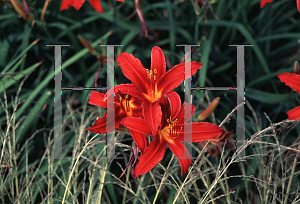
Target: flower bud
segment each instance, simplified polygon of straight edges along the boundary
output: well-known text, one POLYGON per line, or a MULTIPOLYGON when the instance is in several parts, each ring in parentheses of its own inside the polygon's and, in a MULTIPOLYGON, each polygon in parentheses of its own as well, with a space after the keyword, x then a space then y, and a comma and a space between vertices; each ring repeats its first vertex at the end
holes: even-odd
POLYGON ((98 54, 97 52, 90 44, 83 36, 79 35, 78 34, 78 38, 83 46, 87 48, 93 55, 99 56, 99 52, 98 54))
POLYGON ((26 13, 26 12, 23 8, 18 2, 17 0, 11 0, 11 2, 14 8, 20 16, 24 19, 28 21, 30 21, 34 20, 32 16, 30 14, 26 13))
POLYGON ((205 110, 201 112, 198 116, 198 120, 200 121, 204 120, 211 115, 211 113, 215 110, 219 103, 220 99, 220 97, 218 97, 214 99, 205 110))

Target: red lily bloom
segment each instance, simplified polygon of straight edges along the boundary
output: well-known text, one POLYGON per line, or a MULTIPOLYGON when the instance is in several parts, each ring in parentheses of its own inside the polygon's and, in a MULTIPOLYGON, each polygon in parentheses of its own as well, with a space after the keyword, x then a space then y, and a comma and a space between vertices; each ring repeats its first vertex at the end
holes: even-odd
MULTIPOLYGON (((261 0, 260 5, 261 9, 262 8, 264 7, 266 3, 272 2, 274 0, 261 0)), ((298 10, 300 13, 300 0, 298 0, 296 1, 298 10)))
MULTIPOLYGON (((113 121, 107 121, 107 116, 108 110, 104 115, 104 116, 96 120, 97 121, 90 127, 86 129, 95 133, 103 134, 114 130, 115 129, 121 131, 127 130, 127 128, 122 125, 122 120, 127 117, 135 116, 138 117, 142 117, 142 112, 141 101, 127 94, 123 94, 119 92, 115 95, 114 102, 114 111, 115 109, 114 118, 115 126, 114 128, 108 124, 113 121)), ((93 91, 91 95, 88 103, 92 105, 101 106, 99 107, 107 108, 107 100, 104 100, 104 93, 100 93, 95 91, 93 91)), ((134 130, 129 130, 134 140, 135 138, 139 138, 138 142, 136 142, 139 149, 143 152, 147 145, 147 143, 145 135, 138 132, 132 131, 134 130)))
MULTIPOLYGON (((285 84, 293 89, 293 90, 298 92, 299 94, 300 92, 300 75, 289 73, 281 73, 283 74, 279 74, 278 77, 281 81, 281 82, 285 83, 285 84)), ((299 106, 295 108, 287 112, 287 113, 289 120, 299 120, 300 118, 300 106, 299 106)))
MULTIPOLYGON (((160 126, 156 134, 152 135, 152 132, 145 119, 134 117, 128 117, 123 120, 123 125, 132 130, 155 137, 154 138, 151 143, 146 148, 143 154, 139 157, 139 161, 134 172, 134 178, 137 178, 138 176, 148 172, 161 161, 165 153, 166 145, 168 146, 178 159, 181 169, 182 175, 188 172, 188 169, 191 164, 191 158, 187 149, 181 141, 194 142, 203 141, 219 137, 223 133, 223 129, 213 124, 206 122, 192 122, 190 128, 185 129, 184 124, 188 122, 195 110, 195 105, 184 103, 180 110, 181 102, 178 94, 174 94, 167 100, 164 96, 160 101, 163 114, 160 126), (190 117, 184 117, 184 112, 185 108, 189 108, 193 111, 190 117), (188 139, 184 138, 184 133, 187 133, 193 136, 188 139)), ((143 138, 134 138, 138 140, 143 138)))
MULTIPOLYGON (((60 10, 61 11, 65 9, 67 9, 71 6, 72 6, 77 10, 79 10, 82 6, 85 0, 63 0, 61 5, 60 10)), ((100 0, 89 0, 90 3, 95 10, 100 13, 103 13, 103 10, 101 5, 100 0)), ((123 2, 124 2, 124 0, 118 0, 116 1, 123 2)))
MULTIPOLYGON (((124 84, 118 85, 109 91, 119 90, 123 93, 129 94, 135 96, 143 101, 142 105, 143 109, 143 115, 151 130, 153 135, 155 135, 157 131, 160 124, 161 119, 162 115, 161 108, 159 104, 159 99, 165 95, 168 97, 173 94, 171 91, 180 85, 185 78, 185 63, 182 63, 175 66, 166 73, 166 64, 164 55, 162 51, 159 47, 153 47, 151 55, 151 71, 144 68, 139 59, 135 58, 132 54, 125 53, 121 53, 117 58, 118 63, 122 70, 124 75, 130 80, 131 80, 132 84, 124 84)), ((202 66, 203 63, 191 62, 191 75, 195 74, 202 66)))
MULTIPOLYGON (((118 92, 118 94, 116 94, 114 102, 115 116, 114 120, 115 120, 115 130, 116 129, 119 130, 124 130, 124 127, 120 127, 122 119, 123 119, 128 116, 135 116, 140 117, 142 116, 141 107, 141 102, 134 97, 127 95, 118 92)), ((88 128, 87 129, 96 133, 103 134, 111 131, 114 130, 114 129, 108 130, 107 131, 106 126, 107 112, 105 112, 104 116, 98 119, 97 120, 94 125, 88 128)), ((105 93, 101 93, 94 91, 91 94, 88 104, 99 106, 107 109, 107 102, 104 98, 105 93)))

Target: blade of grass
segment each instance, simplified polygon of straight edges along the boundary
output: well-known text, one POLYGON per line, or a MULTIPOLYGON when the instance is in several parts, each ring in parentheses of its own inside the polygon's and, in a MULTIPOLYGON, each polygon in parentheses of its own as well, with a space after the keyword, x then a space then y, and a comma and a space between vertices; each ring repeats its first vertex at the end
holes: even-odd
MULTIPOLYGON (((33 71, 34 70, 43 63, 41 62, 39 62, 35 64, 22 71, 18 74, 17 74, 11 78, 3 78, 7 80, 2 80, 4 81, 4 85, 2 86, 0 86, 0 93, 2 93, 5 87, 5 89, 7 89, 16 83, 26 75, 33 71)), ((19 66, 21 64, 22 60, 20 60, 13 68, 13 70, 19 66)), ((26 57, 24 56, 22 59, 23 59, 26 57)))
MULTIPOLYGON (((33 99, 40 93, 44 91, 41 91, 45 88, 54 76, 49 74, 31 93, 30 95, 24 103, 20 108, 17 113, 16 119, 17 118, 19 118, 28 107, 33 99)), ((82 57, 89 52, 87 48, 85 48, 80 51, 80 52, 77 53, 72 57, 62 63, 62 70, 71 65, 74 63, 76 63, 78 59, 82 57)), ((94 42, 92 44, 93 47, 97 46, 103 39, 104 38, 106 38, 111 35, 111 31, 109 31, 109 32, 105 34, 98 39, 94 42)))
MULTIPOLYGON (((176 38, 175 24, 173 16, 172 6, 169 0, 167 0, 166 3, 167 13, 168 11, 169 27, 168 25, 169 30, 170 48, 173 53, 175 52, 176 38)), ((171 64, 174 65, 174 57, 172 54, 171 59, 171 64)))
MULTIPOLYGON (((262 103, 272 104, 277 103, 283 102, 289 95, 290 94, 277 94, 261 91, 250 88, 246 88, 245 91, 245 96, 252 99, 262 103)), ((298 97, 299 94, 295 95, 296 93, 292 96, 294 97, 298 97)))
MULTIPOLYGON (((220 21, 214 20, 209 20, 208 19, 207 24, 201 22, 197 24, 201 25, 199 26, 222 26, 234 28, 238 30, 245 38, 247 43, 251 44, 254 46, 252 47, 262 67, 266 74, 270 74, 271 72, 268 66, 263 54, 256 41, 251 35, 245 28, 242 24, 234 22, 232 22, 221 20, 220 21)), ((277 89, 273 81, 271 81, 273 88, 276 93, 278 93, 277 89)))
POLYGON ((29 46, 20 53, 17 57, 13 58, 13 59, 10 63, 9 62, 6 66, 1 72, 1 74, 5 73, 6 71, 10 69, 13 65, 14 64, 27 53, 27 51, 35 45, 40 39, 36 39, 38 40, 33 41, 29 46))
MULTIPOLYGON (((199 72, 199 79, 198 77, 199 83, 199 87, 205 87, 206 77, 207 79, 207 73, 209 57, 211 46, 211 42, 210 40, 206 40, 206 42, 205 40, 202 46, 201 44, 202 48, 202 52, 201 63, 203 63, 203 64, 199 72)), ((201 102, 204 98, 204 90, 200 90, 199 96, 201 102)))
POLYGON ((161 181, 158 189, 155 195, 153 202, 153 204, 155 204, 156 201, 158 197, 158 195, 162 186, 167 173, 168 173, 168 169, 169 169, 172 162, 174 158, 174 154, 172 154, 172 158, 170 160, 165 172, 164 173, 164 174, 161 181))

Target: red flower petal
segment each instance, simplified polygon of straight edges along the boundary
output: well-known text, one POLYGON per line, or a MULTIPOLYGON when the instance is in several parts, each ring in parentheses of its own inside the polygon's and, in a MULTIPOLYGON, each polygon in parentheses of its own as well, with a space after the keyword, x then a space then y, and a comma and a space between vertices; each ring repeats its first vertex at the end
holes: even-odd
POLYGON ((132 54, 130 54, 123 52, 117 57, 117 61, 122 70, 123 73, 125 77, 127 77, 136 87, 138 89, 142 92, 145 93, 147 93, 147 84, 148 75, 146 70, 143 66, 139 59, 135 58, 132 54))
POLYGON ((71 6, 74 6, 75 9, 79 10, 80 8, 83 4, 85 0, 63 0, 61 5, 60 10, 61 11, 65 9, 67 9, 71 6))
POLYGON ((108 91, 105 95, 105 99, 103 100, 107 100, 107 95, 112 96, 112 94, 117 93, 119 91, 120 91, 124 94, 128 94, 133 96, 142 100, 146 100, 144 99, 144 95, 132 84, 121 84, 116 86, 115 86, 108 91))
POLYGON ((181 169, 181 173, 182 175, 187 173, 189 168, 191 164, 191 157, 188 150, 187 149, 182 142, 175 139, 176 140, 166 140, 166 142, 168 146, 175 155, 177 158, 179 162, 181 169))
POLYGON ((122 125, 123 125, 129 129, 145 134, 150 135, 152 135, 152 133, 150 129, 145 120, 140 118, 134 117, 127 117, 122 120, 122 125))
POLYGON ((103 10, 101 5, 100 0, 89 0, 90 3, 95 10, 100 13, 103 13, 103 10))
POLYGON ((142 108, 140 108, 136 110, 133 110, 133 116, 128 116, 128 113, 127 116, 130 117, 143 117, 142 110, 142 108))
POLYGON ((104 116, 96 120, 96 122, 90 127, 86 129, 95 133, 103 134, 109 132, 110 132, 120 127, 120 125, 122 121, 126 116, 124 115, 117 116, 117 117, 110 121, 107 121, 107 116, 108 112, 109 111, 105 112, 104 116), (114 120, 115 126, 112 126, 112 123, 114 120))
POLYGON ((72 4, 73 6, 73 1, 75 0, 63 0, 60 7, 60 11, 65 10, 63 9, 68 9, 72 4))
POLYGON ((295 108, 287 112, 287 113, 289 120, 299 120, 300 118, 300 106, 299 106, 295 108))
POLYGON ((191 104, 184 102, 184 104, 183 104, 177 117, 176 117, 178 121, 176 122, 179 124, 187 123, 190 119, 194 113, 195 109, 195 106, 191 104), (184 110, 185 110, 189 112, 190 112, 189 110, 191 110, 191 114, 192 115, 187 114, 188 117, 185 118, 184 115, 184 110))
POLYGON ((261 9, 262 8, 264 7, 266 3, 272 2, 274 0, 261 0, 260 5, 261 9))
POLYGON ((297 0, 297 7, 300 14, 300 0, 297 0))
POLYGON ((92 94, 91 92, 90 98, 88 102, 89 104, 94 105, 105 108, 107 108, 107 101, 103 101, 104 99, 104 95, 105 95, 104 93, 100 93, 96 91, 92 91, 92 94))
POLYGON ((172 91, 170 93, 166 94, 167 98, 168 98, 171 110, 171 119, 172 119, 176 118, 180 111, 181 107, 181 101, 180 97, 176 92, 172 91))
POLYGON ((86 129, 89 131, 91 131, 95 133, 103 134, 107 132, 106 129, 106 113, 105 116, 102 117, 96 120, 96 122, 90 127, 86 129))
POLYGON ((182 129, 181 133, 177 139, 183 141, 189 142, 193 142, 206 141, 210 139, 214 139, 218 137, 223 133, 223 129, 211 123, 205 122, 193 122, 192 125, 185 129, 184 126, 184 124, 179 124, 178 123, 177 128, 182 128, 182 129), (192 134, 192 137, 184 137, 184 133, 188 134, 192 134), (192 127, 192 129, 190 128, 189 127, 192 127))
POLYGON ((143 115, 152 133, 152 136, 155 136, 158 130, 158 128, 161 122, 162 114, 161 108, 158 102, 150 103, 148 101, 144 101, 142 104, 143 110, 143 115))
POLYGON ((290 86, 293 90, 298 92, 299 94, 300 92, 300 75, 289 73, 281 73, 283 74, 278 74, 278 78, 284 83, 288 86, 290 86))
MULTIPOLYGON (((167 93, 168 93, 180 85, 185 79, 185 63, 182 63, 175 66, 159 78, 158 85, 158 90, 163 90, 161 95, 165 95, 167 93)), ((194 62, 195 61, 191 62, 191 75, 194 75, 197 71, 199 69, 202 67, 202 63, 194 62)))
POLYGON ((75 0, 73 4, 74 8, 77 10, 79 10, 82 6, 85 0, 75 0))
POLYGON ((120 108, 114 108, 116 109, 111 109, 107 110, 106 114, 107 112, 106 118, 107 116, 106 123, 106 128, 107 132, 110 132, 117 129, 120 125, 122 121, 126 116, 124 113, 118 114, 118 113, 122 112, 118 110, 120 110, 120 108), (110 113, 113 117, 108 118, 107 115, 109 115, 110 113), (114 115, 111 114, 115 113, 114 114, 114 115), (113 124, 114 122, 114 126, 113 124))
POLYGON ((145 152, 139 157, 139 161, 136 167, 135 166, 134 177, 135 178, 139 177, 138 176, 148 172, 156 165, 161 161, 164 156, 166 148, 166 145, 163 139, 160 138, 160 136, 156 136, 145 150, 145 152))
POLYGON ((166 66, 165 57, 162 51, 159 47, 153 47, 151 54, 151 67, 152 73, 154 73, 155 74, 157 79, 159 79, 162 75, 166 73, 166 66))
POLYGON ((139 132, 135 131, 131 129, 129 129, 129 131, 131 134, 131 135, 133 138, 138 147, 141 151, 142 153, 144 152, 146 147, 147 147, 147 144, 146 135, 139 132))
POLYGON ((159 98, 159 105, 160 103, 162 113, 165 113, 163 114, 162 114, 161 123, 161 127, 164 127, 166 122, 168 121, 166 120, 170 118, 170 106, 167 98, 163 96, 160 100, 159 98))

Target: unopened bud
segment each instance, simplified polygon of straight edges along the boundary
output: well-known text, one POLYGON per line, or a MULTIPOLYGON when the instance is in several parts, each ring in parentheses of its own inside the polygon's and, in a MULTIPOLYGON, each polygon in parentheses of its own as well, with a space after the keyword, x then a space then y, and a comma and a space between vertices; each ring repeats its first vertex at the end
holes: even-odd
POLYGON ((201 112, 198 116, 198 120, 200 121, 204 120, 211 115, 211 113, 215 110, 219 103, 220 99, 220 97, 218 97, 214 99, 205 110, 201 112))
POLYGON ((30 14, 26 13, 26 12, 23 8, 18 2, 17 0, 11 0, 11 2, 14 8, 20 16, 24 19, 28 21, 30 21, 34 20, 32 16, 30 14))
POLYGON ((94 55, 99 56, 99 52, 98 54, 97 52, 90 44, 83 36, 79 35, 78 34, 78 38, 84 47, 85 47, 94 55))

